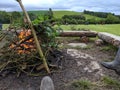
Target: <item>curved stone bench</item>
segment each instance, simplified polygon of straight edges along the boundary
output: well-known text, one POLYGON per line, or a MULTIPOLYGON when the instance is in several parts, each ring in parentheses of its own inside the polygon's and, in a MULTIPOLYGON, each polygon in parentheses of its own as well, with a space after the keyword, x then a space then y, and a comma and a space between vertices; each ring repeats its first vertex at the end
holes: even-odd
POLYGON ((120 36, 119 36, 105 32, 100 32, 99 34, 98 32, 98 37, 104 41, 109 43, 113 45, 114 46, 119 47, 120 45, 120 36))

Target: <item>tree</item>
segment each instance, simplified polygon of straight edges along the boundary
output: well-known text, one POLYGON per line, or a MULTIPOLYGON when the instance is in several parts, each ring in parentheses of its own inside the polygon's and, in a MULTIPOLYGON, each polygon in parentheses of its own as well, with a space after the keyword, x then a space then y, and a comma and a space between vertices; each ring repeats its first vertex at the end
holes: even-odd
POLYGON ((0 11, 0 23, 2 23, 9 24, 10 22, 10 16, 7 12, 3 11, 0 11))
POLYGON ((49 19, 51 19, 53 18, 53 13, 51 8, 49 8, 49 13, 48 11, 49 19))
POLYGON ((20 12, 14 11, 11 13, 11 23, 14 24, 21 23, 22 19, 22 14, 21 16, 20 12))
POLYGON ((44 14, 44 20, 49 20, 54 18, 53 15, 52 9, 50 7, 48 12, 44 14))
POLYGON ((111 24, 116 23, 120 23, 120 19, 118 17, 111 15, 113 14, 108 14, 107 18, 106 19, 106 23, 111 24))
POLYGON ((31 21, 35 20, 37 17, 34 13, 28 12, 29 18, 30 16, 31 21))

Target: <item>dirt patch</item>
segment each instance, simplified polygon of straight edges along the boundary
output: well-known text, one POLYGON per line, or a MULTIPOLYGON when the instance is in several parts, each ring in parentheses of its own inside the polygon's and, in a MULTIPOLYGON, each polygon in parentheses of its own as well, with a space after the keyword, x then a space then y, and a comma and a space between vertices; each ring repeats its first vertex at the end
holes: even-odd
MULTIPOLYGON (((115 56, 116 52, 116 51, 112 49, 108 50, 103 50, 104 47, 106 47, 106 45, 101 46, 97 46, 93 43, 95 42, 90 42, 86 44, 91 47, 86 49, 78 48, 80 49, 72 48, 72 49, 68 47, 67 48, 63 48, 62 50, 64 57, 64 58, 62 61, 62 68, 55 70, 55 72, 49 75, 53 80, 55 86, 55 90, 76 90, 78 89, 71 88, 71 82, 75 81, 76 80, 86 79, 91 81, 92 82, 99 82, 103 76, 108 76, 118 80, 120 80, 119 74, 118 76, 114 71, 106 69, 106 68, 103 67, 98 63, 104 60, 113 60, 115 56), (70 53, 70 51, 69 50, 72 50, 75 51, 70 53), (69 51, 69 53, 67 52, 69 51)), ((39 77, 32 77, 24 75, 19 76, 21 77, 16 77, 16 74, 11 74, 6 77, 4 77, 0 76, 0 90, 39 90, 42 77, 46 75, 42 75, 39 77)), ((102 87, 100 88, 94 90, 115 90, 108 88, 102 87)), ((78 40, 71 40, 74 42, 78 42, 78 40)), ((68 43, 69 43, 70 39, 68 42, 66 41, 64 42, 68 43)), ((63 45, 65 45, 64 43, 63 45)))

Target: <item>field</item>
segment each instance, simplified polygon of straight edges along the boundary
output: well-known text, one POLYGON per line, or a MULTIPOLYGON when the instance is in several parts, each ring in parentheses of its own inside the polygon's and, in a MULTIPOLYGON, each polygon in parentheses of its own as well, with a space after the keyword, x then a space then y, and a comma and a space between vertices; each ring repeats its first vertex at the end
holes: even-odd
POLYGON ((54 17, 56 18, 60 18, 65 15, 82 15, 86 17, 86 19, 93 19, 91 18, 98 19, 103 19, 95 16, 84 14, 81 12, 69 11, 53 11, 54 17))
MULTIPOLYGON (((72 29, 77 30, 90 30, 100 32, 106 32, 111 33, 117 35, 119 35, 120 37, 120 24, 107 24, 103 25, 97 24, 99 25, 61 25, 60 27, 64 30, 74 30, 72 29)), ((7 29, 9 26, 9 24, 3 24, 3 30, 7 29)))
POLYGON ((53 13, 55 18, 60 18, 65 15, 80 15, 81 13, 80 12, 68 11, 54 11, 53 13))
MULTIPOLYGON (((86 19, 94 19, 92 18, 97 19, 103 19, 95 16, 84 14, 82 12, 68 11, 53 11, 53 14, 55 18, 60 18, 65 15, 82 15, 86 17, 86 19)), ((28 12, 36 14, 37 16, 41 15, 45 15, 43 14, 47 13, 47 10, 42 10, 38 11, 28 11, 28 12)))
POLYGON ((29 13, 33 13, 37 15, 43 15, 48 11, 46 10, 43 10, 39 11, 28 11, 29 13))
POLYGON ((120 24, 108 24, 102 25, 98 24, 100 25, 61 25, 61 28, 64 30, 73 30, 71 29, 80 30, 91 30, 99 32, 106 32, 111 33, 116 35, 120 35, 120 24))

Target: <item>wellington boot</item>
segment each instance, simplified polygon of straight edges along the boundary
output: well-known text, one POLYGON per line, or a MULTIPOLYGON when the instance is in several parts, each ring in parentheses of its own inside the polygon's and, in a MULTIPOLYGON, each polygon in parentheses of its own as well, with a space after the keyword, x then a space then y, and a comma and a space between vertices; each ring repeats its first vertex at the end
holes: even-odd
POLYGON ((115 70, 117 74, 120 74, 120 47, 114 60, 115 61, 109 62, 101 62, 101 65, 109 69, 115 70))

